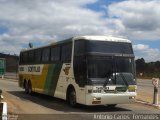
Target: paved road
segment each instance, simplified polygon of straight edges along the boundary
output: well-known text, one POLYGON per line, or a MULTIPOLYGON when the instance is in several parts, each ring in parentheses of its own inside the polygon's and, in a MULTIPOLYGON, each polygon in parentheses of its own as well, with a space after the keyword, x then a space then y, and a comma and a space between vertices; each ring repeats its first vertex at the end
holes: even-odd
MULTIPOLYGON (((144 79, 138 79, 137 82, 138 87, 141 88, 142 87, 148 89, 146 88, 150 89, 153 89, 152 80, 151 79, 147 79, 143 80, 144 79)), ((159 87, 160 89, 160 86, 159 87)))
MULTIPOLYGON (((4 76, 5 78, 12 79, 18 79, 18 75, 15 71, 14 73, 12 72, 6 72, 4 76)), ((1 76, 0 75, 0 77, 1 77, 1 76)))
MULTIPOLYGON (((152 84, 152 80, 147 79, 149 80, 144 79, 146 80, 140 79, 137 80, 138 90, 138 94, 141 95, 137 97, 139 98, 142 97, 140 98, 145 100, 143 101, 152 102, 153 102, 153 98, 154 88, 152 84)), ((159 91, 159 98, 160 97, 160 92, 159 91)), ((160 90, 160 84, 159 86, 159 90, 160 90)), ((160 98, 159 99, 159 103, 160 102, 160 98)))
POLYGON ((81 120, 87 119, 90 120, 94 119, 97 115, 101 115, 101 114, 105 115, 122 114, 139 114, 146 113, 150 114, 155 113, 160 113, 160 110, 158 110, 152 107, 137 103, 133 104, 116 105, 118 106, 116 107, 111 109, 104 106, 89 107, 87 106, 80 105, 79 104, 77 108, 72 108, 63 100, 58 99, 51 97, 39 94, 35 94, 31 96, 24 93, 23 89, 19 88, 16 80, 4 80, 0 79, 0 88, 4 91, 3 94, 5 98, 4 100, 7 101, 8 105, 9 115, 15 115, 10 117, 17 117, 16 114, 20 120, 25 120, 32 119, 36 120, 42 119, 40 120, 46 119, 50 120, 51 119, 63 119, 68 120, 72 119, 81 120))

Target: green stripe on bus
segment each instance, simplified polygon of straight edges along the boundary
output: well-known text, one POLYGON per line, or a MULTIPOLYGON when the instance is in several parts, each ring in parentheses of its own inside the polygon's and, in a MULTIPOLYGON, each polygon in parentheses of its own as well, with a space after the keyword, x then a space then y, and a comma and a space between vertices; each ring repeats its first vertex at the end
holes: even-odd
POLYGON ((57 84, 59 77, 62 66, 62 64, 51 64, 50 66, 49 64, 48 73, 46 78, 45 89, 45 94, 52 95, 54 95, 57 84))

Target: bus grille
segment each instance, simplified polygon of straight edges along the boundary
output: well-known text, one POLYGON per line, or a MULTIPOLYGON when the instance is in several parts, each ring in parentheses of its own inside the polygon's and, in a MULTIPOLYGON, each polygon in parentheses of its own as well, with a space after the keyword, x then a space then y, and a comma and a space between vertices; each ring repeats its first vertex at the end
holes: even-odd
POLYGON ((104 90, 105 93, 113 93, 122 92, 126 92, 127 91, 127 87, 116 87, 116 89, 114 90, 104 90))
POLYGON ((126 92, 127 91, 127 87, 116 87, 116 91, 119 92, 126 92))

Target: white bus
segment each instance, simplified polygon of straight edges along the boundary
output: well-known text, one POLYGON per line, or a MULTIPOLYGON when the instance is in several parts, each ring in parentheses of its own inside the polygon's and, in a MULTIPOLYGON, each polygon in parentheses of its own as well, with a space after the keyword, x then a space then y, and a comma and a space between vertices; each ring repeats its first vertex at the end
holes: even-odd
POLYGON ((36 48, 31 48, 24 50, 20 51, 19 74, 19 86, 25 89, 26 93, 31 94, 32 92, 36 92, 67 100, 71 106, 75 106, 77 103, 87 105, 105 105, 114 106, 117 104, 121 104, 132 103, 135 101, 136 93, 136 87, 135 68, 134 55, 131 42, 127 39, 105 36, 81 36, 75 37, 54 43, 49 45, 36 48))

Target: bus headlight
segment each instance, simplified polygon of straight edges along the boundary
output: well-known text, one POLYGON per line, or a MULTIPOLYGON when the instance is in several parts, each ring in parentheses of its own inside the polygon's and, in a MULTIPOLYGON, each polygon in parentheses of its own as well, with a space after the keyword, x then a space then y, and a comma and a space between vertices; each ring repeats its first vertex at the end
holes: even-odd
POLYGON ((136 85, 129 85, 128 87, 128 91, 131 92, 135 92, 136 90, 136 85))
POLYGON ((92 101, 92 104, 101 104, 101 97, 94 97, 92 101))

